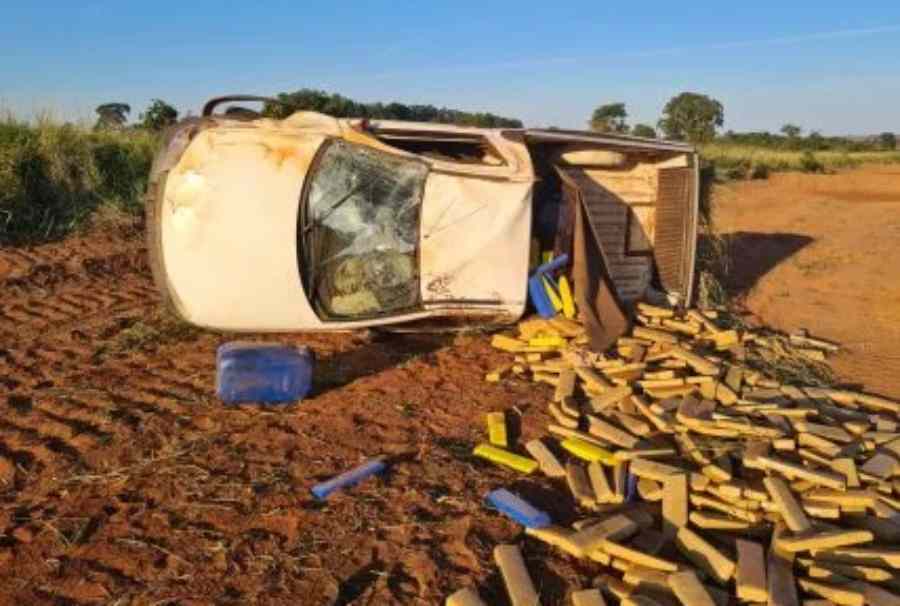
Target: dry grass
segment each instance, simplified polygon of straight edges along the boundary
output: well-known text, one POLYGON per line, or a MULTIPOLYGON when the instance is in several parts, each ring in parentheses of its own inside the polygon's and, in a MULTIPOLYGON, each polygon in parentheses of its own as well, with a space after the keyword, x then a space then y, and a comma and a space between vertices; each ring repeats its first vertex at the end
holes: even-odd
POLYGON ((97 354, 101 356, 105 354, 139 350, 144 351, 154 351, 162 345, 186 341, 194 339, 201 333, 200 329, 179 319, 171 312, 166 309, 158 308, 146 317, 141 319, 133 319, 114 336, 97 354))
POLYGON ((697 283, 696 304, 702 308, 718 308, 729 305, 729 297, 724 285, 729 269, 730 260, 727 241, 716 232, 713 221, 715 171, 710 165, 701 170, 699 215, 698 220, 698 242, 696 266, 697 283))
MULTIPOLYGON (((698 247, 696 266, 697 276, 696 305, 701 308, 716 309, 719 313, 717 323, 724 328, 748 329, 741 304, 732 297, 725 286, 731 267, 731 254, 728 240, 717 232, 712 218, 715 201, 714 181, 716 176, 710 166, 701 172, 701 192, 698 247)), ((765 347, 758 344, 748 348, 746 362, 748 366, 781 383, 826 386, 833 385, 837 379, 827 364, 810 359, 790 343, 788 337, 771 330, 755 328, 754 332, 764 336, 765 347)))
POLYGON ((865 164, 887 164, 900 163, 900 151, 868 151, 862 152, 828 151, 810 152, 777 150, 761 147, 720 143, 711 143, 701 146, 701 155, 722 171, 731 176, 753 177, 764 178, 768 171, 792 171, 817 172, 856 167, 865 164))
POLYGON ((837 381, 836 377, 828 364, 811 359, 790 343, 786 336, 779 334, 770 334, 766 339, 772 346, 755 348, 748 356, 747 362, 749 366, 784 384, 794 385, 798 384, 825 387, 833 386, 837 381))

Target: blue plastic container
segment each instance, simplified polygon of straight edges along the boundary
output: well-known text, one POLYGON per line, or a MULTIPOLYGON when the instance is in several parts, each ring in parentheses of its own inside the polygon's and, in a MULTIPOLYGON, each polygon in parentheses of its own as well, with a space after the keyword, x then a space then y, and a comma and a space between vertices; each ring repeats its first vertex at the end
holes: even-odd
POLYGON ((249 402, 272 403, 289 403, 306 398, 311 388, 314 357, 307 348, 273 344, 241 342, 232 342, 220 346, 217 352, 217 395, 224 402, 230 404, 249 402))

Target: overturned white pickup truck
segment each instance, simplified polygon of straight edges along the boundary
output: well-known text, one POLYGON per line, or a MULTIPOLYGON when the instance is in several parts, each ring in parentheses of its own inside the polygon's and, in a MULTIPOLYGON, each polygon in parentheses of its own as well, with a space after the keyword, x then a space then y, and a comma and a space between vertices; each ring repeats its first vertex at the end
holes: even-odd
POLYGON ((207 104, 203 117, 186 120, 171 129, 153 167, 147 202, 149 246, 154 276, 164 297, 185 320, 204 327, 240 331, 342 330, 367 326, 409 323, 411 328, 436 324, 501 324, 516 321, 525 310, 530 263, 536 250, 569 255, 579 308, 601 322, 610 308, 641 298, 653 287, 684 305, 690 303, 695 251, 698 196, 698 163, 694 148, 680 143, 600 133, 547 129, 484 129, 425 123, 335 118, 300 111, 281 121, 246 114, 214 114, 217 103, 250 98, 219 98, 207 104))

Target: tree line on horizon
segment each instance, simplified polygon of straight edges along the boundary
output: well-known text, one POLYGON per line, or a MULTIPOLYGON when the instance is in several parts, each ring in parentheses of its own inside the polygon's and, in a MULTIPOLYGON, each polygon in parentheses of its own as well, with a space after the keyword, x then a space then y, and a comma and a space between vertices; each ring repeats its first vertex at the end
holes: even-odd
MULTIPOLYGON (((490 112, 472 112, 425 104, 415 104, 409 105, 397 102, 384 103, 380 102, 366 103, 356 101, 342 95, 314 89, 301 89, 294 92, 276 94, 277 103, 265 102, 261 114, 267 117, 283 119, 297 111, 315 111, 339 118, 365 118, 440 123, 491 128, 522 128, 522 120, 497 115, 490 112)), ((157 131, 178 121, 178 112, 174 107, 160 99, 154 99, 146 111, 141 114, 136 127, 157 131)), ((98 117, 95 128, 121 129, 126 127, 131 108, 129 104, 121 102, 112 102, 99 105, 96 109, 98 117)))
MULTIPOLYGON (((853 137, 825 136, 813 129, 803 137, 803 128, 793 123, 784 124, 778 134, 765 131, 738 133, 730 130, 721 135, 717 131, 724 123, 724 108, 721 102, 706 95, 692 92, 684 92, 672 98, 665 106, 657 126, 666 139, 685 141, 695 144, 716 142, 789 151, 821 151, 832 150, 852 152, 857 151, 894 151, 897 145, 895 133, 885 132, 873 137, 853 137)), ((591 130, 654 138, 658 137, 657 130, 648 124, 639 123, 629 127, 627 123, 628 116, 625 102, 614 102, 601 105, 594 110, 588 123, 591 130)))
POLYGON ((439 107, 429 104, 415 104, 409 105, 394 101, 387 103, 378 102, 368 103, 355 101, 342 95, 314 89, 305 88, 291 93, 279 93, 276 97, 279 103, 265 103, 263 110, 263 115, 276 118, 284 118, 297 111, 315 111, 339 118, 364 118, 421 122, 430 122, 489 128, 520 128, 524 125, 521 120, 497 115, 489 112, 472 112, 439 107))
MULTIPOLYGON (((655 127, 647 123, 627 124, 628 113, 624 102, 607 103, 599 106, 592 113, 588 125, 593 131, 626 134, 648 138, 663 138, 699 144, 717 142, 790 151, 891 151, 897 148, 896 135, 890 131, 876 136, 860 138, 825 136, 814 129, 804 136, 802 127, 792 123, 784 124, 778 134, 765 131, 737 133, 730 130, 721 135, 718 131, 724 124, 724 108, 721 102, 707 95, 694 92, 682 92, 668 101, 655 127)), ((359 102, 339 94, 315 89, 304 88, 293 92, 284 92, 276 95, 277 103, 265 102, 261 114, 273 118, 284 118, 297 111, 315 111, 340 118, 365 118, 440 123, 491 128, 522 128, 522 120, 497 115, 489 112, 472 112, 425 104, 405 104, 397 102, 359 102)), ((140 116, 135 127, 158 132, 178 120, 178 110, 157 97, 140 116)), ((131 108, 127 103, 111 102, 97 106, 97 129, 120 129, 126 127, 131 108)))

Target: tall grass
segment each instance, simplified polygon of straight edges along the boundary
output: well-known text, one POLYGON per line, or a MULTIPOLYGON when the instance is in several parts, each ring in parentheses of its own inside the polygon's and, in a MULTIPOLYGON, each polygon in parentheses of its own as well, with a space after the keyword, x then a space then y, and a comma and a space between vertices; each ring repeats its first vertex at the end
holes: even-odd
POLYGON ((855 167, 865 164, 881 164, 900 163, 900 151, 861 151, 857 152, 839 151, 823 151, 813 152, 776 150, 763 147, 722 143, 712 143, 701 146, 701 155, 716 166, 717 171, 722 172, 724 176, 735 178, 759 177, 763 178, 771 171, 782 172, 787 171, 820 172, 855 167))
POLYGON ((0 117, 0 245, 12 245, 53 240, 64 236, 85 223, 92 213, 101 206, 111 206, 126 213, 135 214, 140 211, 142 197, 159 136, 143 130, 93 131, 85 127, 42 119, 29 123, 18 120, 8 114, 0 117))

